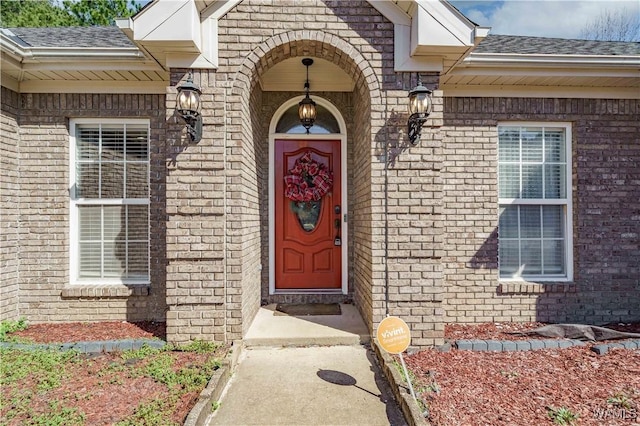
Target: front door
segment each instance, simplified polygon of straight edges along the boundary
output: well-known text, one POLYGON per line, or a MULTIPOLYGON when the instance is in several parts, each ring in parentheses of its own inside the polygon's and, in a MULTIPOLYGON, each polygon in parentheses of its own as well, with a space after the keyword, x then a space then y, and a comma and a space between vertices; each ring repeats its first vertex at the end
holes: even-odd
POLYGON ((275 290, 324 290, 341 288, 341 217, 341 173, 340 140, 275 140, 275 290))

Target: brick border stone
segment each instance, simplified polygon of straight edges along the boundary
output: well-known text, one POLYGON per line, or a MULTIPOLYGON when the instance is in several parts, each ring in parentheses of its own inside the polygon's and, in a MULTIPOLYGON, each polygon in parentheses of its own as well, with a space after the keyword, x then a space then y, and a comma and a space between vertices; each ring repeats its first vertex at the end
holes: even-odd
POLYGON ((423 426, 431 424, 425 418, 416 402, 410 394, 408 387, 394 365, 392 357, 385 351, 380 348, 376 339, 372 339, 371 345, 381 367, 382 372, 388 381, 395 398, 407 422, 411 426, 423 426))
POLYGON ((120 340, 90 341, 67 343, 37 344, 6 342, 0 342, 0 348, 7 349, 34 350, 59 350, 64 351, 75 350, 81 353, 89 354, 113 352, 115 351, 136 350, 140 349, 145 345, 155 349, 161 349, 167 344, 164 340, 152 339, 124 339, 120 340))
POLYGON ((240 355, 244 349, 244 345, 239 341, 235 341, 232 345, 231 350, 219 369, 215 371, 206 388, 201 392, 195 405, 188 415, 183 426, 204 426, 208 424, 209 417, 214 413, 213 403, 220 400, 221 396, 237 366, 240 355))
POLYGON ((590 349, 598 355, 605 355, 610 349, 614 349, 618 348, 623 349, 632 349, 630 350, 640 349, 640 339, 636 339, 632 340, 626 340, 619 343, 611 343, 595 345, 590 349))
POLYGON ((575 346, 586 346, 585 342, 573 339, 557 340, 553 339, 543 340, 535 339, 523 341, 504 341, 477 339, 462 339, 454 341, 454 346, 459 350, 482 351, 495 351, 499 352, 508 351, 524 351, 542 349, 560 349, 575 346))
MULTIPOLYGON (((509 351, 523 351, 543 349, 563 349, 575 346, 586 346, 585 342, 573 339, 551 339, 545 340, 535 339, 523 341, 503 341, 476 339, 463 339, 454 341, 454 346, 459 350, 482 351, 494 351, 498 352, 509 351)), ((599 344, 591 347, 592 351, 599 355, 604 355, 611 349, 617 348, 634 350, 640 348, 640 339, 626 340, 620 342, 599 344)))

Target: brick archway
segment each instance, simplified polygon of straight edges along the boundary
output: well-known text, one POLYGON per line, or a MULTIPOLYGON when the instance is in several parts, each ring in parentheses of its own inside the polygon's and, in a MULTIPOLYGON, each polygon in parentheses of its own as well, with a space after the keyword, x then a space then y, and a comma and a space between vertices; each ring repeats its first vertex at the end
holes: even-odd
POLYGON ((267 70, 286 59, 306 56, 323 59, 336 65, 354 80, 354 89, 351 93, 353 101, 351 112, 355 126, 349 134, 350 155, 354 172, 353 181, 360 183, 361 187, 354 188, 350 203, 350 210, 360 212, 350 221, 351 237, 356 243, 350 256, 355 260, 350 265, 350 294, 371 328, 373 315, 372 298, 372 275, 371 190, 371 171, 374 158, 374 136, 383 124, 381 120, 375 121, 371 105, 382 106, 384 101, 379 80, 382 70, 373 68, 360 51, 337 35, 321 31, 300 30, 285 33, 269 38, 255 48, 238 67, 227 93, 228 121, 235 124, 228 128, 227 141, 234 141, 226 150, 229 170, 243 172, 231 173, 227 178, 227 188, 237 187, 239 182, 244 182, 243 191, 227 191, 227 206, 237 207, 241 214, 228 216, 226 229, 239 230, 227 234, 232 262, 227 264, 227 287, 234 294, 240 294, 235 300, 227 299, 228 316, 241 309, 243 335, 261 302, 261 295, 265 282, 265 249, 268 257, 268 241, 264 220, 268 218, 265 182, 268 174, 265 150, 268 146, 268 130, 264 124, 271 118, 261 109, 263 94, 258 81, 267 70), (256 225, 262 229, 260 234, 255 233, 256 225), (254 224, 252 231, 246 227, 248 223, 254 224), (250 273, 252 269, 258 278, 250 273))

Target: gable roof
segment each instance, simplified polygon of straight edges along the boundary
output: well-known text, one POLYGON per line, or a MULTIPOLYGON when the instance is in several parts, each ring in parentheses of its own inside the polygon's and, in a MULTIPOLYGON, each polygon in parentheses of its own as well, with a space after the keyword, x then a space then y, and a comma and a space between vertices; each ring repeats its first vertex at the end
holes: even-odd
MULTIPOLYGON (((490 53, 507 54, 562 55, 611 55, 640 56, 640 42, 626 42, 583 40, 509 35, 494 35, 490 34, 472 51, 476 54, 490 53)), ((123 47, 136 48, 135 44, 117 27, 113 26, 104 27, 96 26, 86 27, 12 28, 8 29, 16 41, 25 47, 94 48, 123 47)))
MULTIPOLYGON (((589 97, 625 97, 640 98, 640 43, 595 41, 508 35, 486 35, 469 20, 457 20, 457 10, 444 1, 430 2, 420 0, 400 2, 370 0, 371 4, 394 23, 395 55, 401 49, 406 55, 399 71, 435 71, 431 67, 440 64, 440 87, 447 96, 524 96, 589 97), (451 20, 459 23, 458 36, 468 30, 471 39, 457 45, 436 31, 431 35, 435 23, 444 29, 451 20), (413 24, 422 22, 417 45, 413 47, 413 24)), ((155 0, 144 7, 146 27, 135 25, 130 19, 109 27, 1 28, 0 47, 2 58, 2 84, 19 92, 44 92, 67 91, 93 92, 110 91, 125 92, 133 90, 146 93, 164 93, 169 82, 168 70, 185 61, 195 68, 212 66, 206 58, 193 63, 194 53, 200 52, 217 56, 217 20, 240 0, 186 0, 182 2, 161 2, 155 0), (164 31, 172 19, 197 24, 170 26, 184 32, 177 35, 164 31), (148 29, 149 34, 141 33, 142 44, 133 34, 148 29), (170 62, 167 55, 156 54, 169 51, 174 59, 170 62), (153 9, 150 5, 164 5, 153 9)))

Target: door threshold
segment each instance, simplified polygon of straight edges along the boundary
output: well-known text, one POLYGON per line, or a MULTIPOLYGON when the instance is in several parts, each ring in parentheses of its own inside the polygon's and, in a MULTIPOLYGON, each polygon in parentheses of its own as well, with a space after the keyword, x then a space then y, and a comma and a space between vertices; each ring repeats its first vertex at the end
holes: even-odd
POLYGON ((285 295, 289 294, 298 295, 302 295, 309 294, 307 295, 324 294, 343 294, 342 289, 302 289, 298 290, 292 289, 288 289, 286 290, 275 290, 271 295, 285 295))

